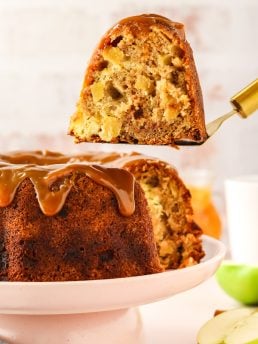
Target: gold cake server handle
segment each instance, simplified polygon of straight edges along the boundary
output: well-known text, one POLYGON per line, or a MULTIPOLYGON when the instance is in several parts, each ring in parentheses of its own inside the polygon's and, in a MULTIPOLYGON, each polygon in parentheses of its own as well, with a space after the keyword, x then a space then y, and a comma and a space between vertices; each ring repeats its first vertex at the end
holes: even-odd
POLYGON ((233 106, 233 110, 226 114, 216 119, 210 123, 206 126, 206 130, 209 137, 213 135, 220 127, 224 122, 226 120, 236 114, 240 115, 243 118, 247 118, 258 109, 258 79, 254 80, 254 81, 232 97, 230 101, 233 106))

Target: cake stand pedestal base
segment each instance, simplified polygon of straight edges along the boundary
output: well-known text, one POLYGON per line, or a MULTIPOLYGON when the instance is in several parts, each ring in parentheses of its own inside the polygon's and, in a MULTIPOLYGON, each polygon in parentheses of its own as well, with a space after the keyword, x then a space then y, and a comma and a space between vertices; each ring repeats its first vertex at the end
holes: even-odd
POLYGON ((129 343, 142 344, 144 341, 140 313, 136 307, 131 309, 120 310, 105 312, 91 313, 83 314, 61 315, 0 315, 0 343, 21 344, 60 344, 69 343, 74 344, 97 343, 95 344, 108 342, 113 343, 129 343))

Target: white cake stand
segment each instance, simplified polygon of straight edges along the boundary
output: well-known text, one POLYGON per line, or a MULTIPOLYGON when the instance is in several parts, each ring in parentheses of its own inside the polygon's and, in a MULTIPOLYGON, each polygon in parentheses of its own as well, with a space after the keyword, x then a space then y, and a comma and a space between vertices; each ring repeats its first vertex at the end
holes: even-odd
POLYGON ((157 274, 117 279, 70 282, 0 282, 0 342, 20 344, 59 344, 67 343, 78 344, 106 342, 108 336, 109 343, 142 343, 141 320, 138 311, 135 307, 160 300, 195 287, 213 275, 224 257, 226 251, 225 247, 221 242, 204 235, 203 242, 206 255, 200 264, 191 267, 178 270, 172 270, 157 274))

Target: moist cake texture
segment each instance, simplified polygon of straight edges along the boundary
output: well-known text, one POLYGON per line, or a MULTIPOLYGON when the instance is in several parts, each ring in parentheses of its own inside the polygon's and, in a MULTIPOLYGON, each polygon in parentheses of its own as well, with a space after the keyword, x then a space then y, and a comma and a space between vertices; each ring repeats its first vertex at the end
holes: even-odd
POLYGON ((161 265, 166 269, 173 269, 185 267, 197 264, 204 255, 202 248, 200 237, 202 233, 201 229, 196 225, 192 218, 193 214, 191 203, 191 195, 179 177, 177 171, 169 164, 153 158, 134 155, 129 158, 121 158, 123 168, 131 172, 142 187, 147 201, 151 216, 156 244, 161 265))
POLYGON ((201 91, 191 49, 185 38, 183 25, 157 15, 141 15, 143 16, 130 17, 121 21, 107 32, 94 53, 87 69, 77 109, 70 122, 69 133, 75 137, 76 142, 120 142, 145 144, 173 145, 183 140, 191 140, 197 142, 203 142, 207 137, 205 126, 201 91))

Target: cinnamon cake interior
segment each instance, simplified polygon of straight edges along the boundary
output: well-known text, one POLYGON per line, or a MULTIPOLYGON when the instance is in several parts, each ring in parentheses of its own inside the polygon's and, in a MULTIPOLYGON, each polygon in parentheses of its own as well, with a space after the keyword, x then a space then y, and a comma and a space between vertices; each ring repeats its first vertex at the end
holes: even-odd
POLYGON ((132 173, 143 189, 151 216, 156 244, 161 265, 166 269, 172 269, 194 265, 199 262, 203 255, 200 238, 201 230, 192 219, 193 213, 190 193, 181 180, 174 168, 164 162, 151 159, 143 159, 129 164, 124 167, 132 173))

